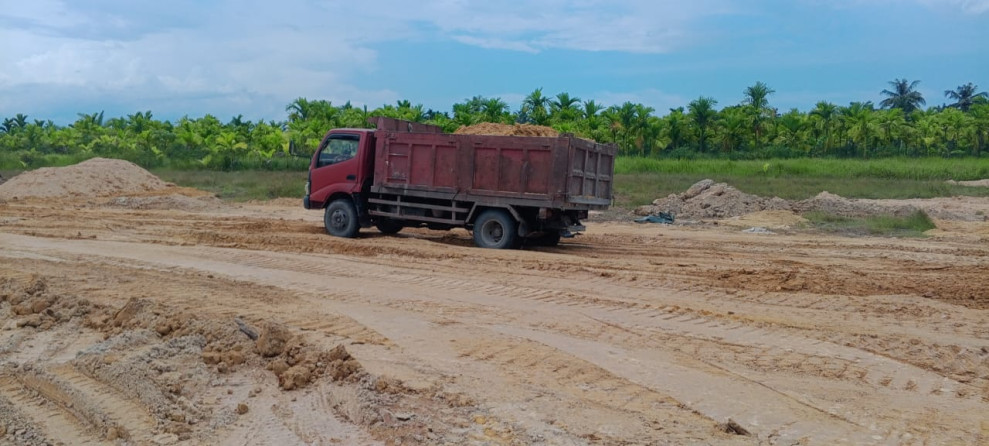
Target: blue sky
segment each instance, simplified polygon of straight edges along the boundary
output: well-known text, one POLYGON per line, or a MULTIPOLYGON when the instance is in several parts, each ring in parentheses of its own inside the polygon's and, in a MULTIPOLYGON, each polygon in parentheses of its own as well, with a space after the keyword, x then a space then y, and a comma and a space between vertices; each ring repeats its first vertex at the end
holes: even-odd
POLYGON ((720 107, 740 103, 743 89, 761 80, 776 91, 769 103, 780 109, 808 109, 821 99, 844 105, 851 101, 881 99, 879 93, 894 77, 916 80, 929 105, 945 103, 943 91, 971 81, 989 91, 989 0, 711 0, 669 1, 655 0, 433 1, 201 0, 142 1, 138 0, 0 0, 0 118, 23 112, 33 119, 53 119, 62 125, 74 121, 78 112, 104 112, 112 117, 150 109, 161 120, 212 113, 224 121, 240 113, 247 119, 285 120, 285 106, 298 96, 374 107, 404 99, 443 111, 471 96, 501 97, 516 110, 524 95, 539 87, 549 96, 562 92, 608 105, 631 101, 653 106, 661 115, 702 95, 716 98, 720 107))

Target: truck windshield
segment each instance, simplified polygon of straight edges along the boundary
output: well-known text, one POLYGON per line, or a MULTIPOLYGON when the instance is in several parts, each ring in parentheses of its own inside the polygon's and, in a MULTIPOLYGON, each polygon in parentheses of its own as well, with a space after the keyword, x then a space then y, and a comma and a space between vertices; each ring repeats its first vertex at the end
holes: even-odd
POLYGON ((321 167, 342 162, 351 159, 356 155, 359 143, 359 136, 355 135, 331 135, 330 137, 320 149, 320 153, 316 167, 321 167))

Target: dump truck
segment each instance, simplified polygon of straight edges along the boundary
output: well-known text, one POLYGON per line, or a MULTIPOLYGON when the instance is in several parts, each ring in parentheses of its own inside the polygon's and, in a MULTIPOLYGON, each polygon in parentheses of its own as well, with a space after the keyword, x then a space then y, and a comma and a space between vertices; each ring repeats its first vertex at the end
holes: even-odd
POLYGON ((612 203, 615 145, 598 143, 568 134, 550 137, 450 134, 436 126, 383 117, 368 118, 376 129, 346 128, 330 130, 324 137, 311 159, 303 204, 306 209, 323 210, 325 231, 332 236, 354 238, 362 228, 375 227, 384 234, 396 234, 404 228, 419 227, 441 230, 464 228, 472 232, 475 245, 482 248, 509 249, 527 245, 552 246, 586 229, 580 221, 587 218, 590 210, 604 210, 612 203))

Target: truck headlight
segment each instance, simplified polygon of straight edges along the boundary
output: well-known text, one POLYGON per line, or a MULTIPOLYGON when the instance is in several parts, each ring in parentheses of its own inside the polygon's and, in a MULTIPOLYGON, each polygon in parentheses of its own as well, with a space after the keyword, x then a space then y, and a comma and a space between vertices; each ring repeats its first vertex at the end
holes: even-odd
POLYGON ((310 183, 308 180, 305 185, 305 195, 309 195, 310 193, 310 183))

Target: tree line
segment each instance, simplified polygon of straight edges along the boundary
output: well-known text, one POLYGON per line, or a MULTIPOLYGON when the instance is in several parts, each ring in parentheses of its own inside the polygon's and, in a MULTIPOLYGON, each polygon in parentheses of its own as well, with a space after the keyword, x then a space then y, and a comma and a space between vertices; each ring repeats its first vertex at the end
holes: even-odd
POLYGON ((989 95, 970 82, 944 92, 946 104, 924 108, 926 100, 916 89, 919 82, 896 78, 880 93, 884 99, 877 105, 869 101, 838 105, 822 100, 806 113, 796 109, 781 112, 770 103, 775 90, 760 81, 742 91, 743 101, 719 109, 717 100, 703 96, 660 115, 653 107, 631 102, 607 106, 563 92, 547 96, 540 87, 527 95, 517 111, 500 98, 476 96, 453 105, 451 111, 433 111, 404 99, 372 110, 347 104, 337 106, 328 101, 297 98, 286 107, 287 120, 250 122, 239 115, 224 123, 211 114, 198 118, 183 117, 175 122, 155 119, 150 111, 106 119, 103 112, 79 115, 76 121, 64 127, 20 114, 3 119, 0 129, 0 168, 15 169, 64 164, 95 156, 127 159, 147 167, 231 169, 248 168, 296 168, 305 165, 304 158, 315 149, 327 129, 338 127, 367 127, 369 116, 385 116, 438 125, 451 132, 462 126, 488 122, 543 125, 597 141, 617 144, 623 156, 751 159, 807 157, 938 157, 983 156, 989 131, 989 95))

